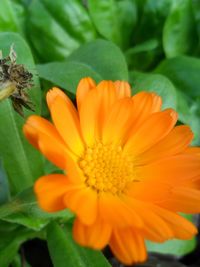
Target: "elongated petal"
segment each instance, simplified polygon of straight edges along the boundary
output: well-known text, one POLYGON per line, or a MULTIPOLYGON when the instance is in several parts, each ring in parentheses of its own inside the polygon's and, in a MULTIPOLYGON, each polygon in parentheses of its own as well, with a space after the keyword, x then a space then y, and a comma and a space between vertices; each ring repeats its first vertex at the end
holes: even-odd
POLYGON ((111 239, 109 244, 113 252, 119 260, 128 265, 132 264, 136 262, 142 262, 146 260, 147 255, 143 237, 142 236, 138 231, 133 231, 135 230, 131 228, 127 228, 119 229, 115 228, 112 233, 111 239))
POLYGON ((36 182, 34 186, 34 190, 36 194, 39 205, 42 209, 48 212, 53 212, 65 209, 66 207, 65 202, 64 204, 63 198, 67 189, 69 183, 67 178, 65 175, 57 174, 51 174, 53 175, 48 175, 40 177, 36 182))
POLYGON ((200 191, 192 188, 181 186, 183 187, 176 187, 172 190, 170 195, 167 199, 160 202, 159 201, 159 205, 160 205, 167 208, 168 209, 173 210, 171 211, 182 212, 191 214, 194 213, 199 213, 200 211, 200 191))
POLYGON ((140 178, 142 180, 150 182, 151 181, 160 181, 167 182, 167 180, 170 184, 173 180, 174 186, 178 185, 190 180, 190 179, 200 175, 200 158, 194 155, 186 154, 182 154, 178 155, 163 159, 147 165, 141 166, 138 170, 138 175, 140 178))
POLYGON ((69 98, 68 99, 66 95, 62 96, 63 92, 58 89, 53 89, 47 93, 47 100, 51 113, 52 118, 55 125, 59 133, 62 137, 66 144, 71 150, 75 155, 79 155, 83 152, 84 148, 83 142, 80 135, 80 126, 77 112, 73 104, 69 98))
POLYGON ((74 223, 73 230, 73 236, 77 243, 78 243, 83 246, 89 247, 95 249, 103 249, 108 243, 110 238, 111 232, 111 226, 105 223, 104 223, 100 220, 96 221, 93 225, 87 226, 83 224, 80 220, 76 219, 74 223))
POLYGON ((133 112, 134 120, 134 126, 133 126, 135 129, 137 125, 137 127, 144 121, 152 114, 152 103, 153 105, 152 95, 149 93, 145 92, 142 92, 138 93, 132 97, 133 103, 134 101, 134 106, 135 108, 133 112), (135 125, 136 123, 136 126, 135 125))
POLYGON ((87 95, 87 97, 82 103, 79 114, 80 116, 80 121, 81 129, 84 140, 87 145, 92 145, 95 141, 95 139, 99 137, 100 133, 99 132, 99 128, 98 123, 99 115, 100 101, 98 97, 97 90, 96 91, 95 89, 90 91, 87 95))
POLYGON ((133 225, 140 228, 143 226, 143 222, 136 212, 132 209, 121 199, 117 196, 113 196, 112 194, 106 193, 99 196, 99 210, 100 214, 104 221, 108 223, 117 227, 124 227, 128 225, 133 225))
POLYGON ((162 104, 162 100, 160 96, 154 93, 152 93, 151 92, 152 100, 153 98, 151 111, 152 113, 161 111, 162 104))
POLYGON ((76 95, 77 106, 79 111, 80 111, 80 108, 82 103, 86 97, 88 93, 91 89, 95 88, 96 84, 94 80, 89 77, 88 77, 81 79, 78 85, 76 95))
POLYGON ((161 98, 157 95, 153 93, 145 92, 140 92, 138 93, 132 97, 132 99, 134 103, 133 120, 133 124, 132 131, 133 132, 152 114, 156 112, 159 112, 161 108, 162 102, 161 98))
POLYGON ((116 102, 117 98, 117 93, 113 82, 111 81, 103 81, 99 83, 96 88, 97 88, 98 97, 99 101, 99 116, 98 123, 100 131, 101 132, 103 128, 106 118, 110 112, 112 105, 116 102))
POLYGON ((140 164, 145 164, 160 159, 164 157, 167 157, 178 154, 184 151, 188 146, 192 140, 193 138, 193 134, 191 130, 188 126, 184 126, 182 125, 176 127, 163 139, 155 145, 141 155, 140 154, 139 160, 138 160, 140 164))
POLYGON ((150 204, 147 202, 142 201, 135 199, 131 197, 126 197, 125 200, 127 204, 132 209, 136 212, 143 222, 143 227, 139 230, 143 233, 144 237, 150 240, 157 242, 162 242, 169 239, 173 238, 174 235, 172 230, 166 222, 159 216, 157 214, 152 208, 150 204))
POLYGON ((117 100, 117 96, 115 88, 113 82, 109 81, 102 81, 97 85, 96 89, 92 90, 88 93, 86 98, 82 102, 80 112, 80 122, 81 126, 82 134, 87 145, 92 145, 95 141, 97 139, 101 138, 103 126, 107 116, 110 112, 112 106, 115 102, 117 100))
POLYGON ((66 169, 66 157, 67 149, 65 146, 63 141, 59 135, 55 128, 51 123, 44 119, 38 116, 32 115, 34 116, 30 116, 23 128, 24 133, 27 138, 31 144, 42 152, 47 158, 49 160, 55 164, 57 166, 62 169, 66 169))
POLYGON ((131 119, 133 107, 133 101, 129 98, 125 98, 116 102, 111 110, 110 114, 109 114, 104 126, 102 134, 102 139, 104 143, 119 143, 119 144, 124 142, 125 136, 132 123, 131 119))
POLYGON ((118 98, 130 97, 131 95, 131 91, 129 83, 124 81, 115 81, 114 83, 114 87, 115 86, 118 98))
POLYGON ((200 147, 188 147, 185 151, 185 153, 190 154, 195 154, 199 156, 200 156, 200 147))
POLYGON ((67 192, 65 195, 64 199, 66 206, 68 206, 72 211, 76 212, 76 213, 78 217, 81 222, 87 225, 89 225, 93 224, 96 219, 98 206, 97 208, 97 196, 96 192, 87 187, 82 186, 82 188, 80 185, 80 188, 74 188, 72 185, 71 189, 69 186, 67 192))
POLYGON ((133 155, 138 155, 142 153, 150 148, 157 143, 169 133, 172 129, 175 124, 177 119, 176 112, 170 109, 163 112, 159 112, 152 115, 141 125, 136 132, 132 133, 132 135, 127 141, 127 142, 124 147, 124 151, 132 154, 133 155))
POLYGON ((173 231, 174 232, 174 236, 175 238, 186 239, 191 239, 196 233, 197 235, 197 229, 192 223, 181 216, 173 212, 162 208, 156 205, 155 204, 152 208, 162 219, 166 221, 173 231))
POLYGON ((146 180, 141 178, 141 180, 133 181, 129 186, 126 192, 126 194, 134 198, 144 201, 148 201, 155 202, 162 201, 169 197, 169 196, 174 185, 173 181, 171 181, 171 183, 168 181, 157 181, 159 180, 153 181, 144 181, 146 180), (148 189, 151 188, 151 190, 148 189))

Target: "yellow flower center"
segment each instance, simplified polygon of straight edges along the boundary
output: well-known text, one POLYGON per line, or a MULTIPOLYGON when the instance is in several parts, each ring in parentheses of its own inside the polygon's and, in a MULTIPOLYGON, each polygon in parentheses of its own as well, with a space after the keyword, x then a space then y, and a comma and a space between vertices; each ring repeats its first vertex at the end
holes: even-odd
POLYGON ((133 181, 134 177, 134 167, 132 162, 130 158, 126 155, 124 155, 121 146, 104 145, 99 142, 92 147, 86 149, 84 155, 79 161, 79 165, 83 172, 85 177, 85 181, 86 185, 90 187, 99 193, 100 192, 109 192, 113 194, 118 194, 122 193, 126 186, 129 182, 133 181))

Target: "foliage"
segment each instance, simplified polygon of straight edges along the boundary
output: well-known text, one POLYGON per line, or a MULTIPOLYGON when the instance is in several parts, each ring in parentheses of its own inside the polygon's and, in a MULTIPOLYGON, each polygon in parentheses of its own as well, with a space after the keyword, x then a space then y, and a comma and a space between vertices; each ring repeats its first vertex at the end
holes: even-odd
MULTIPOLYGON (((179 123, 190 124, 195 135, 194 144, 200 145, 200 74, 200 49, 199 45, 200 29, 200 6, 197 0, 164 0, 160 1, 150 0, 90 0, 86 1, 76 0, 61 1, 41 0, 1 0, 0 19, 0 48, 5 56, 13 43, 18 56, 17 62, 26 65, 34 75, 34 87, 28 92, 35 105, 35 113, 49 116, 45 106, 44 96, 47 89, 54 84, 65 90, 74 98, 77 83, 82 77, 90 76, 98 82, 103 79, 120 80, 128 80, 133 88, 133 93, 144 90, 153 91, 162 96, 164 108, 171 107, 179 111, 179 123)), ((110 266, 101 253, 78 247, 72 240, 70 232, 71 222, 73 215, 67 211, 53 215, 41 211, 38 207, 31 188, 35 180, 44 173, 49 173, 52 168, 39 153, 30 146, 23 136, 22 127, 25 120, 13 111, 10 101, 0 102, 0 203, 0 267, 5 267, 17 261, 18 249, 23 242, 31 238, 40 237, 46 238, 53 263, 55 267, 63 267, 60 257, 69 258, 68 266, 90 266, 87 262, 94 262, 99 267, 110 266), (65 223, 67 234, 66 236, 59 223, 65 223), (75 262, 70 260, 72 254, 75 262)), ((171 253, 177 255, 183 255, 194 249, 195 244, 194 240, 176 242, 170 241, 162 245, 148 244, 148 250, 164 253, 171 253)), ((33 112, 25 111, 25 118, 33 112)))

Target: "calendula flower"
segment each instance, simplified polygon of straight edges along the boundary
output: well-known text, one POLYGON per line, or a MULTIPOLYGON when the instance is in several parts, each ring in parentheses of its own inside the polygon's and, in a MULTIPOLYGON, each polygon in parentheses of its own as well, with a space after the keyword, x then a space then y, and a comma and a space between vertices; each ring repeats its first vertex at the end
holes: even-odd
POLYGON ((157 94, 146 92, 141 92, 131 97, 130 84, 120 81, 102 81, 97 86, 92 79, 86 78, 81 80, 78 86, 76 95, 77 109, 69 99, 59 88, 54 88, 47 93, 47 103, 51 113, 52 123, 38 116, 29 117, 24 127, 24 132, 30 143, 42 152, 50 161, 63 170, 65 174, 51 174, 39 178, 35 184, 35 191, 40 207, 46 211, 53 212, 68 208, 77 215, 72 229, 74 238, 79 244, 96 249, 101 249, 108 245, 119 260, 126 264, 145 261, 147 256, 144 239, 159 242, 174 238, 189 239, 197 233, 196 227, 184 218, 180 216, 178 212, 191 213, 196 213, 200 211, 200 192, 198 188, 200 173, 200 154, 199 149, 189 147, 193 134, 188 126, 175 126, 177 119, 177 113, 172 109, 161 110, 162 100, 157 94))

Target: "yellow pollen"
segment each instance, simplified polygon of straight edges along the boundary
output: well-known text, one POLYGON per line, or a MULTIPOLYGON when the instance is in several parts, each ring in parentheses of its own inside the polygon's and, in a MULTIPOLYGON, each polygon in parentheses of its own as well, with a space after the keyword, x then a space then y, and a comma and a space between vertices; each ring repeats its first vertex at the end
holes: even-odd
POLYGON ((85 177, 85 182, 87 186, 98 192, 109 192, 113 194, 119 194, 123 192, 128 184, 135 179, 135 173, 133 163, 128 155, 124 155, 121 146, 108 145, 104 145, 99 142, 92 147, 86 148, 84 154, 79 161, 79 165, 85 177))

